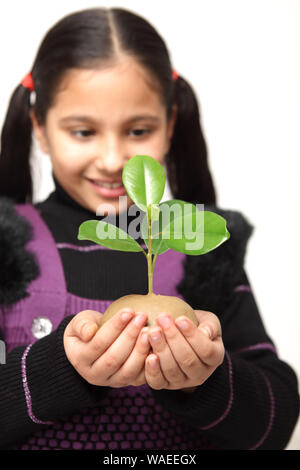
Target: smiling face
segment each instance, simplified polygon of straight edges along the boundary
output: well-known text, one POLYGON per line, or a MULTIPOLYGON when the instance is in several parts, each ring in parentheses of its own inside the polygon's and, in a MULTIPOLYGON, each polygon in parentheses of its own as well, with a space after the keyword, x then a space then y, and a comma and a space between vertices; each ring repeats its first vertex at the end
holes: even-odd
POLYGON ((122 182, 122 171, 125 164, 130 158, 138 154, 151 156, 162 164, 169 149, 176 117, 176 106, 169 121, 167 118, 166 109, 157 87, 152 86, 150 77, 146 70, 131 58, 124 58, 115 65, 93 69, 72 69, 66 74, 57 91, 53 105, 48 111, 45 124, 41 127, 37 122, 33 113, 31 113, 35 134, 43 151, 50 156, 55 177, 68 194, 82 206, 94 212, 103 204, 110 204, 118 214, 119 210, 119 196, 123 194, 128 208, 132 203, 123 188, 102 187, 102 183, 122 182))

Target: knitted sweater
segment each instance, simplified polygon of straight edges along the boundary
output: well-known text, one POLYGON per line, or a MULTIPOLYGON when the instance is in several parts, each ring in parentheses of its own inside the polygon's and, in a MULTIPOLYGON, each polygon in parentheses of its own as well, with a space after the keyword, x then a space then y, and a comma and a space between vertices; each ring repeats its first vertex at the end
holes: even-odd
POLYGON ((0 278, 0 328, 7 347, 6 364, 0 365, 0 447, 6 449, 281 449, 286 446, 296 423, 299 411, 299 400, 296 377, 291 368, 278 357, 275 346, 265 331, 243 265, 246 246, 252 228, 240 213, 212 208, 227 219, 231 239, 216 250, 204 256, 172 255, 166 264, 170 271, 170 280, 165 281, 173 293, 183 298, 195 309, 207 309, 217 314, 221 322, 224 343, 226 351, 224 361, 209 378, 190 395, 179 391, 153 390, 147 385, 117 389, 89 385, 75 370, 66 358, 63 346, 64 329, 73 316, 80 311, 89 308, 102 312, 116 298, 133 292, 143 294, 147 293, 147 275, 144 257, 133 253, 126 253, 97 248, 92 243, 77 240, 77 229, 84 220, 96 218, 94 214, 77 205, 56 182, 56 189, 46 201, 35 206, 46 225, 50 230, 62 268, 61 284, 66 286, 67 298, 63 318, 49 319, 55 316, 53 300, 50 294, 35 298, 29 287, 41 277, 42 267, 35 256, 27 248, 33 235, 28 221, 18 216, 12 204, 6 200, 0 201, 0 255, 1 259, 0 278), (14 318, 18 318, 18 306, 27 301, 32 301, 32 311, 26 312, 25 322, 30 320, 33 339, 25 337, 17 322, 9 323, 9 311, 14 312, 14 318), (33 310, 41 312, 39 317, 33 317, 33 310))

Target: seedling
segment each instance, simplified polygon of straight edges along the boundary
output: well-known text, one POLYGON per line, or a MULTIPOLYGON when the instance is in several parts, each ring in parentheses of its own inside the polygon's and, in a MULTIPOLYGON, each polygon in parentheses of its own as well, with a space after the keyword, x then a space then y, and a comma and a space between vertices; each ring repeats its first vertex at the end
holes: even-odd
MULTIPOLYGON (((153 286, 153 277, 156 261, 158 256, 170 249, 191 255, 202 255, 215 249, 231 237, 226 226, 226 220, 214 212, 201 210, 194 204, 176 199, 160 202, 164 193, 166 177, 162 165, 150 156, 136 155, 125 164, 122 174, 122 180, 128 195, 135 204, 144 214, 141 225, 141 234, 147 248, 146 250, 129 234, 116 226, 104 221, 94 220, 89 220, 82 223, 79 228, 78 239, 83 240, 89 240, 98 244, 114 250, 133 252, 142 252, 146 258, 148 277, 148 298, 154 299, 153 286)), ((157 296, 162 300, 169 296, 157 296)), ((129 300, 130 296, 126 296, 121 299, 129 300)), ((118 308, 122 307, 119 301, 118 308)))

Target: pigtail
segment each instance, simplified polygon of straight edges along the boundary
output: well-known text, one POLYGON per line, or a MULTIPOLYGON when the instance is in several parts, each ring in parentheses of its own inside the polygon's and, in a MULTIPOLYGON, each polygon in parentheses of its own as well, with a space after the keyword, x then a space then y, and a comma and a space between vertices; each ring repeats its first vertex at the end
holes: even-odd
MULTIPOLYGON (((37 100, 34 106, 35 115, 41 125, 45 123, 47 112, 54 100, 57 86, 61 78, 67 70, 77 68, 93 68, 100 63, 107 64, 107 59, 115 59, 121 50, 134 57, 157 78, 162 90, 162 98, 166 105, 168 117, 174 103, 178 105, 178 113, 170 149, 165 160, 167 175, 173 197, 179 199, 196 203, 215 204, 216 198, 212 179, 208 165, 206 143, 201 129, 198 103, 194 92, 188 83, 180 76, 172 74, 171 62, 166 45, 155 29, 144 19, 124 9, 107 9, 95 8, 77 12, 64 18, 51 28, 42 42, 33 66, 35 89, 37 93, 37 100)), ((32 182, 30 168, 30 154, 32 138, 32 126, 30 116, 30 93, 26 86, 21 85, 16 88, 10 102, 1 137, 0 172, 0 196, 7 196, 19 203, 32 202, 32 182)))
POLYGON ((174 198, 196 203, 212 204, 216 204, 216 196, 214 187, 208 164, 206 143, 201 129, 199 109, 197 99, 193 90, 189 84, 182 77, 178 76, 174 85, 174 101, 178 107, 178 113, 171 145, 170 150, 166 158, 166 164, 168 175, 169 184, 174 198))
POLYGON ((29 113, 30 107, 30 91, 20 84, 15 90, 11 97, 9 104, 2 131, 1 138, 0 171, 0 196, 5 196, 12 199, 16 203, 32 202, 32 182, 30 168, 30 154, 32 138, 32 126, 29 113))

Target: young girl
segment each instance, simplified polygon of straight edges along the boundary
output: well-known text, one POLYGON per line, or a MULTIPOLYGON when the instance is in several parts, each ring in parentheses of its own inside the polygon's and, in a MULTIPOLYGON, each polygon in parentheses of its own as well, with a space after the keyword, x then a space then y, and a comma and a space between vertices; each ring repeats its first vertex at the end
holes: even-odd
MULTIPOLYGON (((2 132, 0 168, 0 236, 1 244, 0 317, 1 339, 7 347, 6 364, 0 366, 0 442, 3 449, 284 449, 297 422, 299 404, 296 377, 290 367, 278 358, 274 345, 264 329, 243 265, 246 246, 252 228, 241 214, 217 208, 214 188, 207 161, 205 142, 200 128, 198 105, 190 85, 173 70, 165 44, 151 25, 139 16, 122 9, 89 9, 65 17, 48 32, 41 45, 31 71, 13 93, 2 132), (118 211, 119 195, 126 195, 122 182, 122 168, 133 155, 151 155, 165 166, 173 198, 206 205, 226 218, 231 239, 216 250, 204 256, 189 256, 170 250, 159 256, 155 267, 154 292, 183 298, 194 308, 199 321, 198 328, 183 316, 175 321, 166 312, 162 312, 155 327, 146 327, 146 314, 125 309, 98 329, 100 316, 113 300, 130 293, 147 294, 147 269, 144 257, 139 254, 109 250, 77 239, 78 228, 83 221, 94 218, 98 208, 105 204, 118 211), (55 190, 44 202, 32 205, 32 186, 29 157, 33 130, 42 149, 51 157, 55 190)), ((125 213, 133 203, 127 195, 125 213)))

